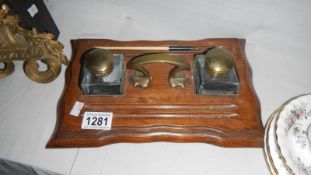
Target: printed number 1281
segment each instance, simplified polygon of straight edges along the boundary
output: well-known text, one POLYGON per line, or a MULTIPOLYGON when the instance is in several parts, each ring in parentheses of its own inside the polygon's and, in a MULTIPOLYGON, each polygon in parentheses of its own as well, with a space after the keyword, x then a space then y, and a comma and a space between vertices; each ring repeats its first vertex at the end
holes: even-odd
POLYGON ((81 127, 83 129, 90 129, 105 130, 109 130, 111 129, 112 117, 113 116, 111 112, 85 112, 83 116, 83 119, 81 127))

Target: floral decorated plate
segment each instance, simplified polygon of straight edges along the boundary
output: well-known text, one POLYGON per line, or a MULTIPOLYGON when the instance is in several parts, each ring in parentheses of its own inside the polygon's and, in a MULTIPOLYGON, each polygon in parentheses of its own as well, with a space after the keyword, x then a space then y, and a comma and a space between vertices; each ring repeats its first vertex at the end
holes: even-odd
POLYGON ((271 173, 274 175, 290 175, 290 174, 286 169, 281 160, 278 154, 275 142, 275 132, 274 128, 275 124, 275 117, 276 115, 277 117, 279 109, 271 115, 267 123, 265 128, 264 147, 265 158, 271 173))
POLYGON ((296 97, 292 99, 283 105, 280 112, 275 119, 275 142, 277 151, 281 160, 290 174, 297 175, 311 175, 311 94, 296 97))

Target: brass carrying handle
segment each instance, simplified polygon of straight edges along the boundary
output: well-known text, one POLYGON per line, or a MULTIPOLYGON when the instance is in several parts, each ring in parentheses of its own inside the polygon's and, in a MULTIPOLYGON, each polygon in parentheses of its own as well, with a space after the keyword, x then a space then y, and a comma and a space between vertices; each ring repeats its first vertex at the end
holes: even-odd
POLYGON ((137 71, 131 76, 131 80, 132 80, 135 87, 140 87, 145 88, 149 86, 152 78, 149 73, 144 67, 145 64, 156 63, 164 63, 174 65, 175 67, 170 71, 169 76, 169 81, 171 86, 174 87, 179 87, 183 88, 185 86, 186 78, 186 77, 183 71, 185 71, 190 70, 190 66, 188 62, 187 62, 182 58, 176 55, 159 53, 161 54, 149 54, 137 57, 133 59, 128 62, 127 67, 128 69, 132 69, 137 71))

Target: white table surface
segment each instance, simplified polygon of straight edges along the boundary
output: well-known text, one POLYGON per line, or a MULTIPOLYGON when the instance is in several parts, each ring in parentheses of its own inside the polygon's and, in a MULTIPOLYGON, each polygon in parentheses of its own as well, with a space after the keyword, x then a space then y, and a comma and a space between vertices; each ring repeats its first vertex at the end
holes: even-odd
MULTIPOLYGON (((104 38, 120 40, 164 40, 168 39, 191 40, 206 38, 243 38, 247 39, 246 48, 246 54, 253 70, 253 78, 255 89, 261 102, 262 120, 264 124, 272 112, 284 102, 291 97, 311 91, 311 0, 259 0, 255 1, 243 0, 229 0, 225 1, 213 0, 173 0, 167 1, 155 0, 151 1, 143 0, 94 0, 90 1, 80 0, 45 0, 46 4, 61 32, 59 40, 64 44, 66 54, 70 59, 71 53, 70 39, 85 38, 104 38)), ((98 148, 68 149, 46 149, 45 146, 53 133, 56 122, 56 106, 64 86, 64 66, 59 77, 50 84, 40 84, 33 82, 26 77, 22 69, 22 63, 16 62, 16 72, 8 77, 0 80, 0 157, 32 165, 64 174, 81 175, 89 174, 94 175, 156 175, 160 174, 167 175, 175 174, 182 175, 225 175, 229 174, 244 175, 258 175, 269 174, 264 158, 262 149, 256 148, 222 148, 207 144, 195 143, 171 143, 163 142, 139 144, 114 144, 98 148)))

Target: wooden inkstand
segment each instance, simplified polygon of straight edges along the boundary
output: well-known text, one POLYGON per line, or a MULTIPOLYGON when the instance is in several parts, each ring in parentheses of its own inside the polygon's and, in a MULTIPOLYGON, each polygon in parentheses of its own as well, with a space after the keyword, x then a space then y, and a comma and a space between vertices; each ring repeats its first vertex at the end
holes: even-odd
POLYGON ((260 116, 260 105, 252 84, 252 72, 246 58, 244 48, 246 40, 238 39, 208 39, 193 41, 117 41, 101 39, 80 39, 72 41, 73 49, 73 56, 66 73, 66 86, 58 107, 58 119, 55 133, 47 145, 48 148, 57 147, 96 147, 114 143, 127 142, 135 143, 161 141, 176 142, 200 142, 213 144, 224 147, 261 147, 263 140, 263 127, 260 116), (99 122, 91 121, 86 116, 93 114, 110 114, 109 119, 111 123, 107 122, 107 118, 101 118, 99 122), (77 103, 81 105, 77 109, 77 103))

